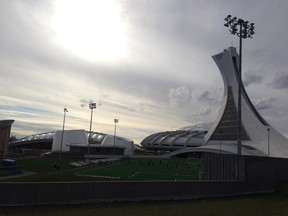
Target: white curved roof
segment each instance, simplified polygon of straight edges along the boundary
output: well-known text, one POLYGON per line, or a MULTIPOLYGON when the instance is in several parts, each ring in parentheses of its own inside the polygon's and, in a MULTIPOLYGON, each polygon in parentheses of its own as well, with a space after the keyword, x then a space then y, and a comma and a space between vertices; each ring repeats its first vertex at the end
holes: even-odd
POLYGON ((169 131, 153 134, 145 138, 141 143, 141 144, 144 148, 153 149, 162 149, 173 150, 183 148, 185 147, 200 146, 204 143, 204 137, 207 132, 208 131, 198 130, 180 130, 176 131, 169 131))

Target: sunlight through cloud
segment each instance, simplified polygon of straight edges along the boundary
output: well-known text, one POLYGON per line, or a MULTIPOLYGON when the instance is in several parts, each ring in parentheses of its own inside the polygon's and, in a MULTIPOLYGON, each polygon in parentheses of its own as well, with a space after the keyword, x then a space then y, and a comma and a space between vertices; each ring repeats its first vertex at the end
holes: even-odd
POLYGON ((99 1, 101 0, 64 0, 55 2, 55 15, 52 23, 56 38, 56 43, 73 53, 87 60, 114 61, 122 57, 125 53, 126 39, 124 22, 121 20, 120 7, 112 0, 99 1))

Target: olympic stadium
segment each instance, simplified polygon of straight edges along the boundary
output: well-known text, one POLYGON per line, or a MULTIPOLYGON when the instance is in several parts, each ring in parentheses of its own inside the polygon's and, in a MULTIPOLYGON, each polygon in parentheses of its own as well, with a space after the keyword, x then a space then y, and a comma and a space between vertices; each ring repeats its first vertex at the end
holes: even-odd
POLYGON ((210 152, 224 154, 237 154, 239 146, 237 142, 238 135, 237 131, 238 127, 238 86, 241 86, 240 94, 242 115, 241 122, 241 132, 239 135, 242 142, 240 149, 243 155, 264 156, 288 158, 288 139, 275 130, 260 114, 254 106, 248 96, 241 79, 238 78, 239 56, 234 47, 230 47, 222 52, 212 57, 219 69, 223 78, 224 88, 224 94, 220 110, 216 119, 209 128, 186 127, 177 131, 163 132, 153 134, 145 138, 140 144, 145 148, 155 150, 165 150, 170 151, 169 155, 184 154, 188 154, 192 152, 210 152))
MULTIPOLYGON (((200 152, 207 152, 225 154, 235 154, 239 153, 239 148, 242 155, 261 156, 288 158, 288 142, 287 138, 275 130, 259 113, 250 100, 242 82, 238 75, 239 61, 239 56, 236 51, 236 47, 229 47, 222 52, 213 56, 212 57, 219 69, 224 83, 224 93, 223 98, 217 118, 212 124, 203 123, 203 124, 184 128, 174 131, 165 131, 152 134, 142 140, 141 145, 146 151, 166 153, 171 156, 182 154, 188 154, 200 152), (238 103, 239 99, 238 90, 239 84, 241 89, 240 93, 241 107, 241 133, 238 133, 238 103), (240 136, 241 142, 241 146, 236 142, 240 136)), ((30 149, 37 148, 55 151, 74 152, 82 155, 87 152, 87 148, 91 147, 91 154, 111 155, 116 153, 118 155, 133 155, 133 141, 122 137, 116 137, 107 134, 96 132, 91 133, 77 130, 71 131, 65 131, 62 138, 62 131, 44 133, 30 136, 11 142, 9 147, 11 150, 19 148, 24 149, 30 149), (64 142, 60 141, 64 136, 64 142)))

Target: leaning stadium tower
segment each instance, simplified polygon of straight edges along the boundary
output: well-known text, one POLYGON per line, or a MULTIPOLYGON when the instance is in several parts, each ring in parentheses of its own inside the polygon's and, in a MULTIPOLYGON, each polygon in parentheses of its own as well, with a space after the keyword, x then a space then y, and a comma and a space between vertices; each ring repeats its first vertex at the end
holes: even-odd
POLYGON ((220 110, 216 119, 208 131, 182 130, 167 132, 162 132, 148 136, 141 143, 145 148, 156 149, 167 149, 171 150, 176 149, 173 154, 189 152, 209 152, 231 154, 236 154, 239 147, 237 143, 238 135, 241 140, 241 151, 243 155, 266 156, 288 158, 288 139, 273 128, 259 113, 250 100, 242 82, 238 75, 239 61, 239 56, 234 47, 230 47, 222 52, 212 57, 220 70, 223 79, 224 87, 224 94, 220 110), (240 128, 241 133, 237 135, 238 121, 238 89, 240 83, 241 89, 240 94, 241 102, 241 111, 242 115, 240 128))

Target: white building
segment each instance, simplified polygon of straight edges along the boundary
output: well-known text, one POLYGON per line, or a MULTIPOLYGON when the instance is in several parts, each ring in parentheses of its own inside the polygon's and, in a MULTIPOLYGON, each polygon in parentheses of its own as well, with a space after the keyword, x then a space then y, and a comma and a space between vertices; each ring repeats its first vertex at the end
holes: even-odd
POLYGON ((52 146, 52 152, 60 151, 61 150, 64 152, 69 152, 70 150, 70 146, 77 145, 85 147, 88 146, 88 142, 87 135, 85 131, 86 130, 64 130, 64 133, 61 129, 61 131, 56 131, 54 134, 54 136, 52 146), (62 131, 63 133, 63 138, 62 135, 62 131))
POLYGON ((54 135, 52 147, 52 152, 57 152, 61 151, 61 144, 62 146, 62 152, 67 153, 69 152, 73 154, 86 155, 89 153, 90 157, 107 156, 107 157, 112 156, 128 156, 134 154, 134 146, 133 141, 126 138, 111 135, 97 132, 91 132, 91 134, 82 130, 64 130, 62 139, 62 131, 56 131, 54 135))

